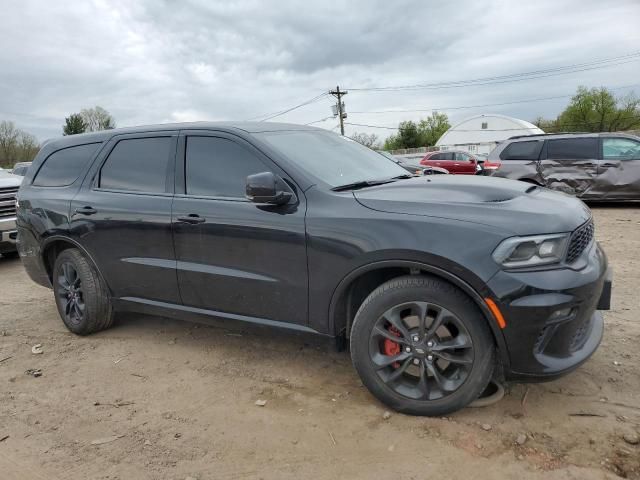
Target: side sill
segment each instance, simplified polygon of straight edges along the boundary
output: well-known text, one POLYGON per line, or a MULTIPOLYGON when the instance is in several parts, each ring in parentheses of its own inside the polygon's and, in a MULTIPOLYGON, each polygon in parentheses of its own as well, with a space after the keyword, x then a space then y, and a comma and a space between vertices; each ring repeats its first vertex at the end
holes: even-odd
POLYGON ((193 307, 134 297, 124 297, 113 300, 117 310, 127 311, 148 314, 184 320, 207 323, 216 319, 240 321, 255 324, 326 336, 306 326, 297 324, 266 319, 193 307))

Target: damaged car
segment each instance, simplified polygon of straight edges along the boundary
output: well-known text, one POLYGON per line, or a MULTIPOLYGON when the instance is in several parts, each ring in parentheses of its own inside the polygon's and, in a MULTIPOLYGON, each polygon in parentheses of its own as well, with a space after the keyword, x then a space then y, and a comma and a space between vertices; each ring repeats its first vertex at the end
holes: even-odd
POLYGON ((613 201, 640 200, 640 138, 633 135, 621 133, 591 133, 579 134, 549 134, 512 137, 498 145, 489 155, 489 161, 500 163, 500 167, 493 171, 493 176, 519 180, 574 195, 584 200, 613 201))

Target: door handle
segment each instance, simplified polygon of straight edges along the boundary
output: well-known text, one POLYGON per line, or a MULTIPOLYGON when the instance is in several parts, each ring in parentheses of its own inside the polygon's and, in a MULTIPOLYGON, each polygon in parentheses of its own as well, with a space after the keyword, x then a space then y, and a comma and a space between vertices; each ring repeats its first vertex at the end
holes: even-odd
POLYGON ((177 217, 177 221, 183 223, 196 224, 203 223, 207 220, 205 218, 200 216, 196 214, 188 214, 190 215, 177 217))
POLYGON ((85 207, 80 207, 75 209, 75 213, 85 215, 92 215, 98 212, 97 211, 97 210, 90 206, 83 206, 85 207))

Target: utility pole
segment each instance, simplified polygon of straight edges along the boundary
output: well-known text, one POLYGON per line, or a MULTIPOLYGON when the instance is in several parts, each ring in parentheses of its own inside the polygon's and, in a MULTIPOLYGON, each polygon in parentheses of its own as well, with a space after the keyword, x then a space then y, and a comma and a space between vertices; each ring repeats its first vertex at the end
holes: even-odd
POLYGON ((339 116, 340 122, 341 135, 345 136, 344 135, 344 119, 348 116, 344 110, 344 106, 342 101, 342 97, 348 93, 347 91, 341 91, 338 85, 336 89, 329 92, 332 95, 337 98, 337 115, 339 116))

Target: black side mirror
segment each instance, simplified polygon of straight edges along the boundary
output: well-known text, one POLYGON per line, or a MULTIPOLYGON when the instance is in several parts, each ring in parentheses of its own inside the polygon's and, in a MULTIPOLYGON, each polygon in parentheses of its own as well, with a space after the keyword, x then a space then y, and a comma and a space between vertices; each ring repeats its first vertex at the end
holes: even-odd
POLYGON ((288 203, 294 195, 287 183, 279 177, 271 172, 263 172, 250 175, 246 178, 246 198, 255 203, 282 205, 288 203))

